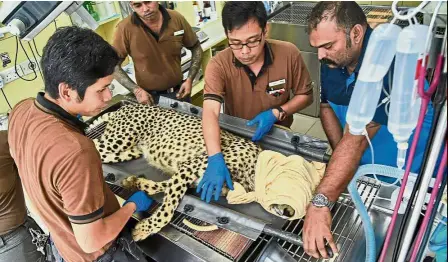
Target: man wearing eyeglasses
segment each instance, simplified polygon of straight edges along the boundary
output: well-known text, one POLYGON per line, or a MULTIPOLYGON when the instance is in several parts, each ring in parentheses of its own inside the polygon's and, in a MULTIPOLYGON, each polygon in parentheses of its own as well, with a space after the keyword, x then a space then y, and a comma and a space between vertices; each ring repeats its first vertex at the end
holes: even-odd
POLYGON ((276 123, 288 127, 292 124, 293 119, 292 115, 312 103, 312 82, 299 50, 291 43, 274 40, 266 40, 267 13, 262 2, 244 2, 230 1, 225 4, 222 13, 222 23, 229 41, 229 48, 217 54, 209 63, 206 70, 203 111, 203 132, 209 158, 207 168, 197 190, 203 200, 210 201, 213 195, 216 201, 219 197, 224 183, 233 191, 230 174, 221 151, 220 130, 218 119, 221 106, 224 102, 224 109, 226 114, 249 120, 248 126, 258 126, 251 140, 259 141, 276 123), (290 93, 294 95, 292 99, 290 93))

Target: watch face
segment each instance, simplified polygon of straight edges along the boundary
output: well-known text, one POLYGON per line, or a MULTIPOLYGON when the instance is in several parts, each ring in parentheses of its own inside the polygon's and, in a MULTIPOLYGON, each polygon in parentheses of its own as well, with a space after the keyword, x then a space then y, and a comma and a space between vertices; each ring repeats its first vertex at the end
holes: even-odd
POLYGON ((316 194, 313 199, 312 201, 313 205, 314 205, 318 207, 323 207, 328 206, 328 199, 325 195, 321 194, 316 194))

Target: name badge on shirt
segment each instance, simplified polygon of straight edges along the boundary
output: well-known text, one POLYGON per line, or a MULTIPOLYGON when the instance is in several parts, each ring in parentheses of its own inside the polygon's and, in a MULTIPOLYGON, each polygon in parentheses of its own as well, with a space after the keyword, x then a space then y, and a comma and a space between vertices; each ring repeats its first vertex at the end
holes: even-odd
POLYGON ((277 97, 281 95, 286 91, 284 87, 284 85, 286 82, 286 80, 285 79, 281 79, 276 81, 271 82, 268 84, 267 93, 275 97, 277 97))
POLYGON ((272 87, 277 86, 283 84, 287 83, 286 82, 286 80, 284 79, 279 79, 281 80, 274 81, 269 83, 269 87, 272 87))
POLYGON ((184 35, 182 34, 184 34, 184 30, 180 30, 175 32, 174 31, 174 36, 184 35))

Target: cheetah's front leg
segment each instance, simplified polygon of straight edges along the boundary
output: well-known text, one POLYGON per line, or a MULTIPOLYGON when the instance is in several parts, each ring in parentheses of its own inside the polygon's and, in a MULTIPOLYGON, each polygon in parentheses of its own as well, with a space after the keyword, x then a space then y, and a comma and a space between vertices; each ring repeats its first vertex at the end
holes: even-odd
POLYGON ((199 174, 202 174, 204 170, 205 158, 201 158, 184 165, 181 167, 179 172, 169 179, 167 188, 166 189, 162 205, 149 217, 139 222, 133 230, 132 234, 134 240, 138 241, 146 238, 150 235, 157 233, 170 222, 174 214, 174 212, 178 206, 182 198, 185 194, 188 188, 195 180, 199 178, 199 174))
POLYGON ((162 192, 164 192, 166 189, 170 184, 170 180, 160 182, 156 182, 145 178, 140 178, 136 176, 130 176, 128 177, 122 181, 122 186, 127 189, 134 190, 139 190, 143 191, 149 195, 153 195, 162 192))

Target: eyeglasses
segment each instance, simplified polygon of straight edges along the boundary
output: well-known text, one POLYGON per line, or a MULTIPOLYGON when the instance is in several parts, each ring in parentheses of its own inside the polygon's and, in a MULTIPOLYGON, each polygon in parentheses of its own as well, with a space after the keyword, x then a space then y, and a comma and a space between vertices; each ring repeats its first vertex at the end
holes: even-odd
POLYGON ((245 46, 249 48, 253 48, 257 47, 261 43, 263 34, 261 34, 259 39, 254 41, 247 41, 249 42, 242 44, 244 43, 234 44, 229 44, 229 47, 233 50, 241 50, 245 46))

